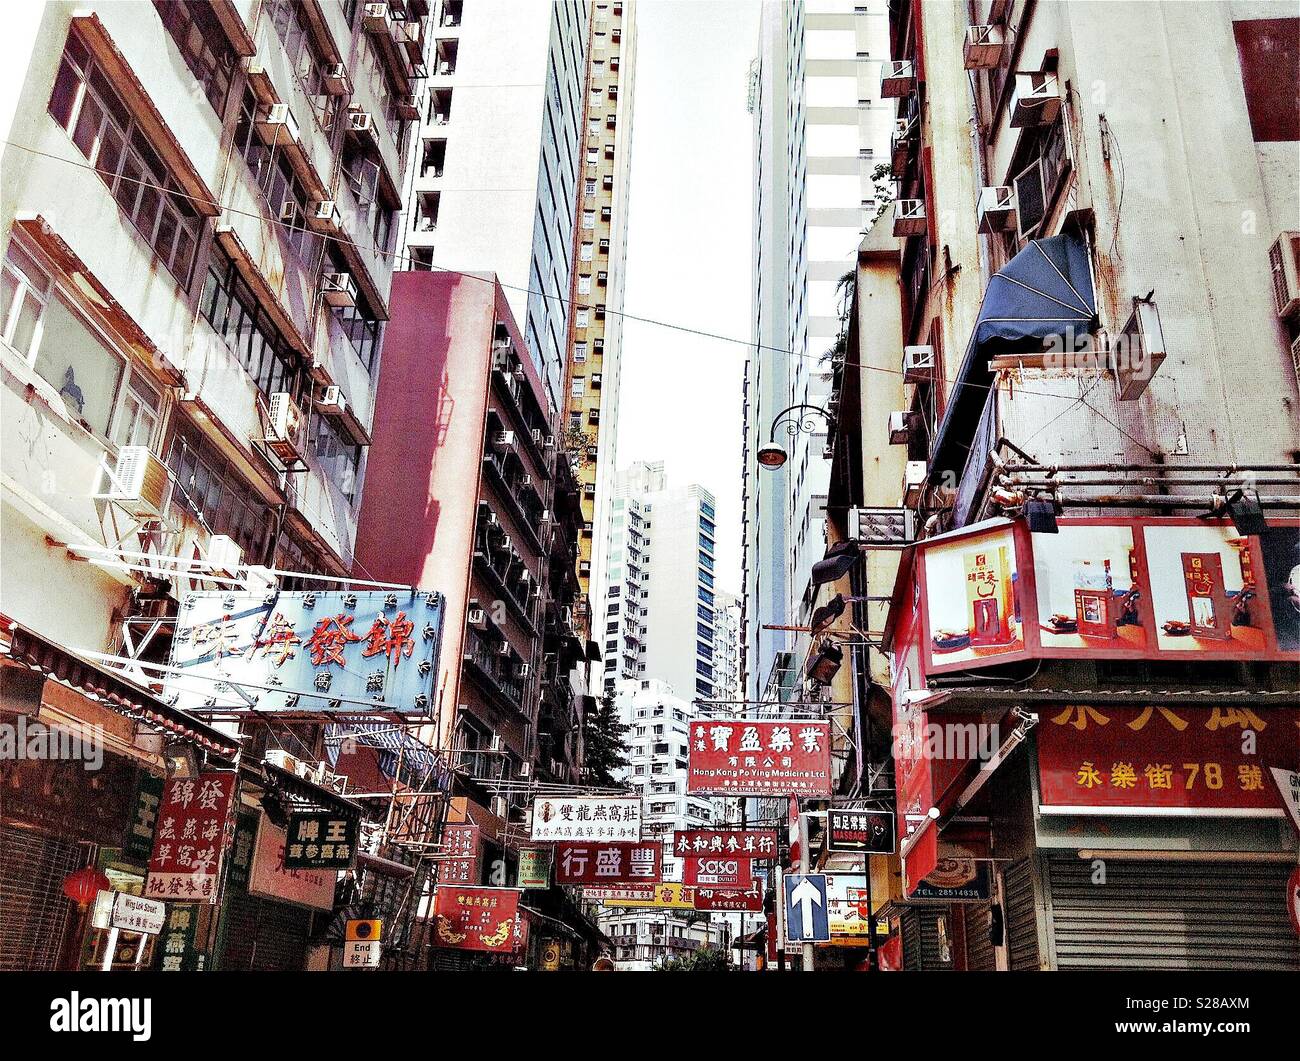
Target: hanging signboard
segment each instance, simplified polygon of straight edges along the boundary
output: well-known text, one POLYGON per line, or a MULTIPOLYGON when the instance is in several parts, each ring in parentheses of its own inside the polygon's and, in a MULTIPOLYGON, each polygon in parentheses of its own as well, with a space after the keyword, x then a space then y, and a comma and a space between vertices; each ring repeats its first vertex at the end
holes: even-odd
POLYGON ((524 848, 519 851, 517 874, 517 886, 522 889, 545 889, 549 888, 552 850, 548 848, 524 848))
POLYGON ((379 966, 382 958, 382 921, 376 919, 346 920, 342 963, 344 968, 374 968, 379 966))
POLYGON ((520 892, 514 889, 439 885, 436 890, 434 908, 435 922, 434 945, 441 948, 508 953, 515 949, 516 941, 516 920, 520 892))
POLYGON ((694 909, 695 888, 672 882, 663 882, 653 885, 630 885, 610 887, 602 886, 586 886, 583 890, 583 898, 601 902, 608 907, 634 907, 680 909, 694 909))
POLYGON ((233 772, 212 773, 186 778, 174 778, 167 782, 159 810, 145 893, 150 898, 187 902, 215 902, 222 858, 226 843, 236 776, 233 772))
POLYGON ((444 825, 440 855, 436 865, 437 882, 441 884, 476 884, 480 882, 481 866, 481 834, 478 826, 469 824, 444 825))
POLYGON ((633 884, 658 882, 662 875, 662 844, 657 841, 642 843, 578 842, 565 842, 557 844, 555 858, 555 884, 633 884))
POLYGON ((752 860, 728 856, 708 856, 704 857, 686 857, 683 862, 683 884, 743 889, 751 886, 753 882, 752 867, 752 860))
POLYGON ((1300 832, 1300 770, 1271 767, 1271 773, 1282 799, 1283 804, 1289 815, 1296 829, 1300 832))
POLYGON ((865 945, 869 935, 869 893, 863 873, 827 874, 827 895, 829 928, 832 943, 865 945))
POLYGON ((830 723, 820 720, 756 721, 742 720, 699 720, 691 724, 687 789, 690 793, 729 795, 829 797, 832 787, 830 760, 830 723))
POLYGON ((359 827, 359 818, 334 813, 313 811, 309 812, 293 812, 290 817, 283 866, 292 869, 321 869, 337 871, 350 868, 354 861, 359 827))
POLYGON ((234 710, 363 713, 374 712, 421 716, 431 713, 444 607, 439 593, 379 590, 362 592, 289 591, 266 593, 219 591, 187 593, 180 604, 169 663, 179 672, 167 674, 164 685, 182 710, 234 710))
POLYGON ((1221 707, 1075 705, 1043 708, 1037 734, 1041 812, 1061 814, 1180 814, 1279 817, 1286 813, 1277 787, 1269 782, 1269 768, 1294 769, 1297 756, 1297 725, 1300 709, 1292 707, 1221 707))
POLYGON ((987 902, 990 897, 990 875, 988 862, 965 858, 939 858, 936 867, 924 878, 915 884, 908 893, 908 901, 933 901, 943 903, 966 902, 987 902))
POLYGON ((639 796, 622 797, 596 796, 537 797, 533 803, 531 839, 535 841, 555 842, 572 840, 637 841, 641 840, 641 801, 639 796))
POLYGON ((713 855, 724 855, 735 858, 750 859, 773 859, 777 851, 778 835, 776 830, 678 830, 674 832, 673 854, 678 857, 713 855))
POLYGON ((157 970, 168 972, 187 972, 202 971, 206 963, 206 957, 197 947, 197 935, 200 907, 195 904, 168 903, 166 921, 155 948, 157 970))
POLYGON ((137 863, 147 863, 152 852, 155 829, 166 783, 165 779, 141 769, 132 805, 132 821, 125 834, 122 849, 123 859, 137 863))
POLYGON ((749 886, 739 888, 700 886, 696 888, 694 906, 696 910, 722 912, 761 912, 763 908, 763 886, 752 882, 749 886))
POLYGON ((827 813, 827 846, 830 851, 894 854, 896 841, 894 814, 890 811, 866 809, 830 808, 827 813))
POLYGON ((338 872, 331 870, 312 870, 287 868, 284 863, 287 832, 273 824, 263 814, 258 827, 247 890, 251 894, 320 910, 328 911, 332 909, 338 872))

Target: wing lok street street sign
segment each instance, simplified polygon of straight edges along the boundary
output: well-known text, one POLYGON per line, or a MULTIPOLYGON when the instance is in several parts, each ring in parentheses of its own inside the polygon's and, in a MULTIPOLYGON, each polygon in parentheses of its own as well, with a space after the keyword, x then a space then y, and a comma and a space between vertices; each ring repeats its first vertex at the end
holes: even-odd
POLYGON ((787 943, 804 943, 827 942, 831 940, 827 894, 827 879, 825 874, 785 874, 783 878, 785 935, 787 943))

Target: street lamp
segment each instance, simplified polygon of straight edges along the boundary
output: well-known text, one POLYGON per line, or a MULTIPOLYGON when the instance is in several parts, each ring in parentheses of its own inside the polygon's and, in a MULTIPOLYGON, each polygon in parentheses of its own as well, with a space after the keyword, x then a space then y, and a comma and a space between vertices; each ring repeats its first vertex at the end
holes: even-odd
POLYGON ((833 418, 826 409, 813 405, 802 403, 790 406, 778 413, 771 426, 769 443, 759 448, 756 455, 757 462, 762 467, 774 470, 784 466, 788 459, 788 453, 776 440, 777 427, 784 425, 787 435, 792 437, 801 433, 810 434, 816 429, 816 416, 822 417, 829 428, 833 418))

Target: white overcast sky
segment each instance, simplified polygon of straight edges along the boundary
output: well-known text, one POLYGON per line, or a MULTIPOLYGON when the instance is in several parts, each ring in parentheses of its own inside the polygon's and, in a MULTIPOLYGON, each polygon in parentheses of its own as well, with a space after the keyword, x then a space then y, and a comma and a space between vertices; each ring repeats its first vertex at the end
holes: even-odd
MULTIPOLYGON (((750 336, 752 269, 752 120, 746 109, 748 67, 758 50, 758 0, 640 0, 636 7, 638 34, 625 312, 747 340, 750 336)), ((629 320, 625 321, 617 462, 664 460, 671 484, 701 483, 718 498, 718 589, 740 591, 742 383, 746 347, 629 320)))

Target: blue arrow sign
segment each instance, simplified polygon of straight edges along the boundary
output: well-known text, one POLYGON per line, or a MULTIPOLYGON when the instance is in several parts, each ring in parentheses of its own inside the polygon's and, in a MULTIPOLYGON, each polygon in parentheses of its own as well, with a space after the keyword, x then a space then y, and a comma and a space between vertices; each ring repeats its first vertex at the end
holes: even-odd
POLYGON ((825 874, 785 874, 784 879, 785 923, 787 941, 792 942, 830 942, 830 936, 827 895, 827 878, 825 874))

